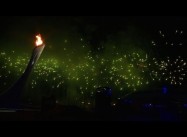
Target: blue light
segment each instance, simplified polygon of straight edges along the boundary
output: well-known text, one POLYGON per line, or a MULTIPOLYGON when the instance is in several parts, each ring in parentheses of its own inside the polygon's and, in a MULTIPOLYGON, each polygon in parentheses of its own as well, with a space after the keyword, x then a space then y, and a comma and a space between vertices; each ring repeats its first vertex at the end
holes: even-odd
POLYGON ((184 107, 187 108, 187 104, 184 104, 184 107))
POLYGON ((108 91, 107 94, 108 96, 112 96, 112 91, 108 91))
POLYGON ((163 94, 167 94, 168 90, 167 87, 163 87, 162 90, 163 94))

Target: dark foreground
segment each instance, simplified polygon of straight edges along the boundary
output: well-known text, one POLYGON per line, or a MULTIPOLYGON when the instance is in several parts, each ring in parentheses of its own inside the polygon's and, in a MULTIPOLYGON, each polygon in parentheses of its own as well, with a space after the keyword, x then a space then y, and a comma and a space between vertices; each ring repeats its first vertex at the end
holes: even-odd
POLYGON ((158 90, 152 91, 140 92, 130 95, 118 100, 115 105, 111 105, 111 98, 110 94, 104 94, 111 90, 103 91, 103 93, 99 92, 96 96, 96 103, 95 108, 87 110, 74 106, 65 106, 60 104, 56 104, 55 98, 49 98, 43 101, 42 106, 33 108, 33 106, 28 108, 28 106, 22 106, 21 109, 0 109, 0 121, 187 121, 187 94, 186 90, 174 90, 167 93, 160 91, 156 91, 158 90))
POLYGON ((77 107, 70 107, 64 106, 61 108, 57 108, 49 111, 45 111, 43 112, 40 110, 24 109, 26 110, 1 110, 0 113, 0 121, 187 121, 187 109, 185 108, 180 108, 180 110, 176 110, 164 107, 165 106, 156 106, 159 108, 149 106, 141 109, 137 108, 123 107, 123 109, 113 108, 109 110, 102 112, 104 111, 91 111, 93 112, 83 110, 77 107))

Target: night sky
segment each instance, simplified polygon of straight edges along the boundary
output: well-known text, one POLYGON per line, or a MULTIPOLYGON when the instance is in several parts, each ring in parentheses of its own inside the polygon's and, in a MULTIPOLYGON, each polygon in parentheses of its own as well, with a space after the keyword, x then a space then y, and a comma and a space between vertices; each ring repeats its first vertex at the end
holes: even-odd
POLYGON ((8 17, 4 16, 3 18, 1 15, 1 38, 2 40, 6 38, 12 38, 16 39, 15 36, 20 36, 21 38, 21 34, 27 34, 28 36, 34 34, 38 32, 44 33, 44 36, 45 34, 47 38, 52 38, 56 36, 58 36, 58 34, 63 34, 63 32, 77 31, 83 35, 87 35, 91 34, 91 36, 86 36, 89 37, 93 37, 94 40, 96 36, 100 38, 97 38, 103 40, 106 36, 108 34, 114 33, 120 31, 124 31, 126 30, 128 26, 132 26, 133 25, 141 28, 146 31, 153 31, 157 29, 163 28, 167 29, 174 28, 181 28, 185 29, 187 20, 186 17, 174 16, 132 16, 128 17, 124 16, 56 16, 45 16, 30 16, 32 17, 24 16, 18 16, 8 17))
POLYGON ((187 21, 186 17, 174 16, 56 16, 30 16, 32 17, 24 16, 13 16, 8 17, 4 16, 3 18, 1 15, 1 23, 0 21, 1 27, 1 42, 6 42, 10 40, 20 42, 26 42, 32 39, 33 34, 40 32, 44 35, 47 41, 51 41, 56 38, 61 37, 58 35, 74 32, 78 33, 84 36, 88 38, 86 39, 92 40, 96 43, 100 43, 100 41, 104 41, 109 35, 113 35, 120 31, 126 31, 129 26, 135 26, 142 29, 142 31, 153 32, 161 28, 166 29, 175 29, 179 28, 186 29, 186 25, 185 25, 187 21))
POLYGON ((1 91, 9 87, 22 73, 27 64, 35 42, 35 37, 39 32, 44 40, 46 47, 32 75, 28 88, 25 93, 25 100, 38 101, 41 95, 55 94, 62 103, 67 97, 70 102, 77 101, 81 104, 88 102, 90 105, 94 97, 95 89, 101 87, 111 87, 114 91, 114 99, 123 96, 127 93, 135 92, 152 88, 167 86, 184 87, 186 80, 186 31, 187 17, 173 16, 101 16, 34 16, 30 17, 26 16, 19 16, 5 17, 0 16, 0 37, 1 71, 0 75, 1 85, 1 91), (37 92, 32 92, 35 87, 37 92))

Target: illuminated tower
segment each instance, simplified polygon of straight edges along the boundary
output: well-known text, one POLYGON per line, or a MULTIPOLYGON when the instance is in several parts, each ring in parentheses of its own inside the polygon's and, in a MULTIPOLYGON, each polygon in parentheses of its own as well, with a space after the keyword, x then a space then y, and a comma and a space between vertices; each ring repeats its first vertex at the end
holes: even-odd
POLYGON ((23 92, 25 86, 30 75, 32 71, 32 70, 37 62, 44 49, 45 45, 43 43, 42 39, 40 34, 36 36, 36 46, 33 50, 31 58, 25 71, 21 77, 16 81, 17 82, 5 92, 1 95, 0 96, 0 107, 7 108, 15 108, 19 107, 21 96, 21 95, 23 92))

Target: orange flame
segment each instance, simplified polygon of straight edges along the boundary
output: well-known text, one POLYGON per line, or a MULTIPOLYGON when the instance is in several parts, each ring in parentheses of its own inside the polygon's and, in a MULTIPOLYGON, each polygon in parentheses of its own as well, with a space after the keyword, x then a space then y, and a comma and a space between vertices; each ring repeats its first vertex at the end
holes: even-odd
POLYGON ((42 39, 40 34, 39 33, 36 37, 36 45, 37 47, 42 45, 43 43, 42 39))

